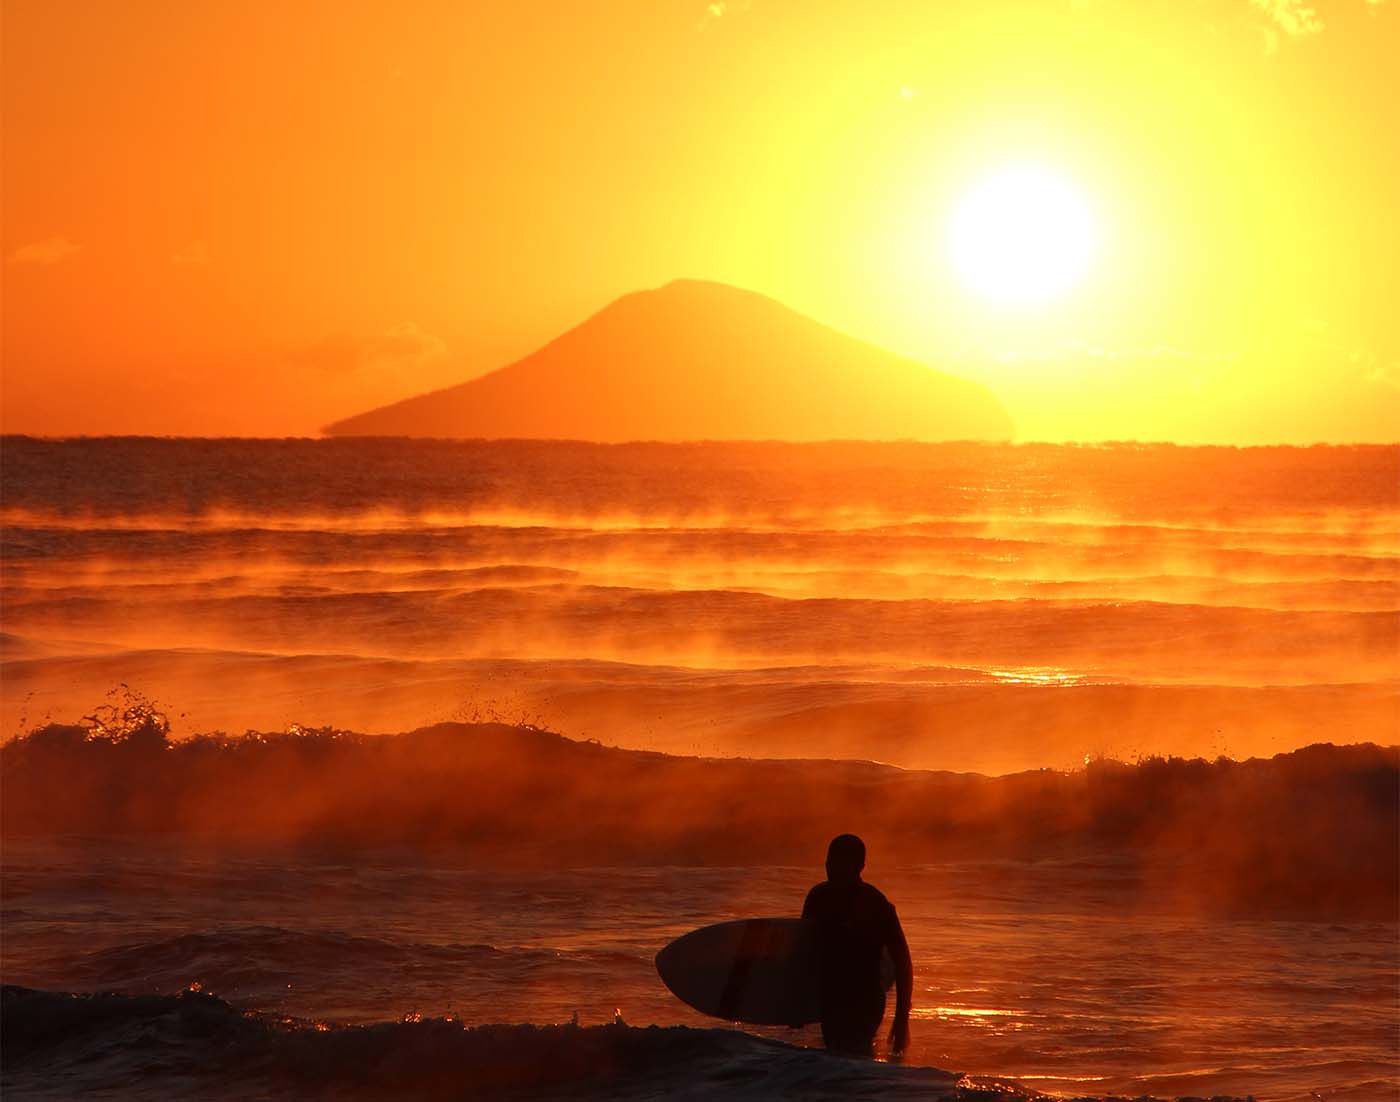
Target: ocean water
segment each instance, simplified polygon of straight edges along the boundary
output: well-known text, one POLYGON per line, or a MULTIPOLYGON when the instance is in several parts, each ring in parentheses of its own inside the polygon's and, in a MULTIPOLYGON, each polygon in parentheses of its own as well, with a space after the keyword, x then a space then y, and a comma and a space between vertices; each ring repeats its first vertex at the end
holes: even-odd
MULTIPOLYGON (((562 768, 527 790, 540 749, 511 743, 510 809, 488 808, 489 785, 465 789, 483 812, 459 823, 427 770, 331 841, 304 826, 333 792, 346 822, 378 766, 313 764, 292 785, 269 758, 223 749, 217 790, 197 758, 100 738, 75 757, 29 758, 23 793, 7 750, 1 959, 6 990, 6 1096, 211 1094, 337 1091, 383 1096, 515 1090, 603 1097, 924 1097, 1015 1088, 1063 1095, 1393 1099, 1400 1090, 1400 935, 1392 900, 1396 771, 1389 758, 1335 784, 1341 765, 1140 774, 1110 815, 1085 761, 1270 757, 1313 744, 1400 743, 1400 448, 1222 449, 949 445, 625 445, 411 441, 5 440, 0 444, 3 730, 7 739, 53 722, 121 733, 121 711, 144 698, 170 718, 171 736, 332 728, 378 735, 451 722, 519 722, 610 746, 732 761, 677 765, 728 778, 722 803, 698 772, 666 787, 635 772, 604 800, 562 768), (793 912, 819 869, 824 837, 870 818, 871 876, 898 904, 916 957, 914 1047, 905 1066, 855 1067, 808 1052, 809 1031, 680 1032, 616 1027, 712 1027, 665 992, 650 963, 666 940, 710 920, 793 912), (924 773, 841 774, 776 773, 751 759, 866 759, 924 773), (943 772, 1002 775, 1049 769, 1034 800, 1003 784, 995 801, 943 772), (67 809, 59 794, 81 777, 97 786, 106 819, 67 809), (750 824, 753 843, 697 833, 709 806, 717 823, 750 824), (242 820, 197 818, 236 789, 242 820), (520 850, 520 802, 530 801, 530 853, 520 850), (491 1022, 563 1028, 482 1033, 491 1022), (237 1075, 209 1077, 234 1052, 237 1075)), ((302 759, 325 741, 291 740, 302 759)))
MULTIPOLYGON (((5 981, 61 991, 177 992, 197 986, 241 1009, 342 1025, 445 1016, 470 1027, 491 1023, 611 1023, 716 1026, 671 997, 656 976, 651 959, 665 942, 696 926, 745 914, 793 914, 815 874, 809 867, 597 868, 542 872, 485 871, 399 853, 361 854, 354 861, 257 856, 211 858, 167 841, 115 847, 109 843, 8 843, 5 858, 5 981)), ((1400 1073, 1396 1049, 1396 926, 1389 922, 1205 918, 1141 906, 1122 883, 1127 870, 1112 862, 1073 861, 1026 866, 1014 878, 971 862, 942 867, 870 868, 869 875, 898 903, 917 967, 909 1064, 966 1073, 977 1082, 1016 1080, 1025 1088, 1071 1096, 1115 1095, 1394 1098, 1400 1073)), ((59 1046, 60 1057, 44 1069, 70 1088, 92 1082, 85 1068, 59 1046)), ((792 1046, 820 1045, 816 1030, 756 1029, 754 1033, 792 1046)), ((132 1053, 117 1053, 118 1083, 138 1087, 132 1053)), ((839 1075, 827 1088, 842 1095, 839 1075)), ((687 1085, 682 1067, 672 1085, 687 1085)))
POLYGON ((529 721, 583 739, 692 754, 861 757, 915 767, 999 772, 1159 753, 1246 757, 1318 742, 1395 741, 1400 630, 1400 448, 1260 449, 861 444, 606 445, 373 440, 236 441, 7 438, 3 450, 4 733, 85 715, 121 682, 164 706, 180 733, 328 725, 379 733, 461 718, 529 721))

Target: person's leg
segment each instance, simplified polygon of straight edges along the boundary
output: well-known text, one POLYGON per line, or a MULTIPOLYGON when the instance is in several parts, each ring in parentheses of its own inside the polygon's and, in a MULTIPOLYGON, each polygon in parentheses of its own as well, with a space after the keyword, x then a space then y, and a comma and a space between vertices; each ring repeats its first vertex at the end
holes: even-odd
POLYGON ((824 1045, 828 1051, 844 1055, 867 1057, 873 1056, 874 1031, 866 1031, 864 1022, 848 1020, 822 1021, 822 1034, 824 1045))
POLYGON ((868 1058, 874 1055, 874 1042, 885 1011, 885 994, 881 991, 866 998, 854 998, 844 1001, 822 1019, 822 1032, 824 1044, 829 1051, 868 1058))

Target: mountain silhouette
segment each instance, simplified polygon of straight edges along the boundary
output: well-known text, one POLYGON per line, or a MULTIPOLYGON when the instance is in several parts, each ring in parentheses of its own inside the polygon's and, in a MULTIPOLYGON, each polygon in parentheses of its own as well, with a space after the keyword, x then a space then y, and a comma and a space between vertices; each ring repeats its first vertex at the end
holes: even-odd
POLYGON ((831 329, 763 295, 715 282, 678 280, 660 288, 628 294, 525 358, 468 382, 394 403, 336 422, 324 430, 328 435, 578 439, 608 442, 743 439, 816 440, 834 439, 1005 440, 1012 436, 1012 423, 1002 407, 982 385, 951 377, 831 329))

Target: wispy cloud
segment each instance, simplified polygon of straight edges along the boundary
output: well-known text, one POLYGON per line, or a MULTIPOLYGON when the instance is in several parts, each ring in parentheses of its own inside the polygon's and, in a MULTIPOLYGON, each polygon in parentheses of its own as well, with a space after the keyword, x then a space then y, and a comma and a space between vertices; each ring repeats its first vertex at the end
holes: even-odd
POLYGON ((170 262, 177 266, 205 266, 212 263, 212 258, 203 242, 194 242, 182 249, 178 250, 170 256, 170 262))
POLYGON ((1303 345, 1325 355, 1326 361, 1338 368, 1340 376, 1389 389, 1400 389, 1400 362, 1384 362, 1373 348, 1358 345, 1350 341, 1327 320, 1315 318, 1303 318, 1298 323, 1303 345))
POLYGON ((1392 389, 1400 390, 1400 363, 1390 363, 1386 364, 1376 364, 1364 375, 1367 382, 1392 389))
POLYGON ((411 369, 446 355, 446 346, 441 339, 420 329, 415 323, 407 322, 393 327, 381 333, 362 336, 343 334, 334 335, 290 353, 288 359, 293 363, 335 373, 343 373, 368 368, 411 369))
POLYGON ((752 0, 711 0, 705 4, 700 26, 703 28, 722 18, 750 10, 752 0))
POLYGON ((60 235, 22 246, 14 250, 8 258, 11 263, 51 265, 58 263, 81 250, 81 246, 60 235))
POLYGON ((1400 362, 1381 362, 1370 349, 1360 349, 1352 353, 1350 358, 1352 365, 1360 370, 1362 379, 1367 383, 1389 389, 1400 390, 1400 362))
POLYGON ((1251 6, 1264 12, 1279 29, 1291 36, 1302 36, 1316 34, 1324 29, 1325 25, 1315 9, 1303 0, 1249 0, 1251 6))

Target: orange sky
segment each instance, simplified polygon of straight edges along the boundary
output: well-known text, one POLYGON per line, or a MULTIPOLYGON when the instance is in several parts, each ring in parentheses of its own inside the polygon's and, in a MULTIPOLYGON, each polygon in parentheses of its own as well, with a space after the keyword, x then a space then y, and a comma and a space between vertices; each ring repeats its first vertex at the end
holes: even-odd
POLYGON ((483 372, 526 353, 622 293, 688 275, 759 290, 840 329, 993 387, 1026 439, 1162 439, 1243 443, 1400 440, 1400 95, 1400 1, 1223 0, 892 3, 652 0, 606 3, 148 2, 144 0, 4 0, 3 430, 36 433, 310 434, 334 418, 483 372), (940 235, 960 194, 999 164, 1029 160, 1053 166, 1082 192, 1100 228, 1101 251, 1085 282, 1053 306, 1015 310, 979 302, 949 268, 940 235))

